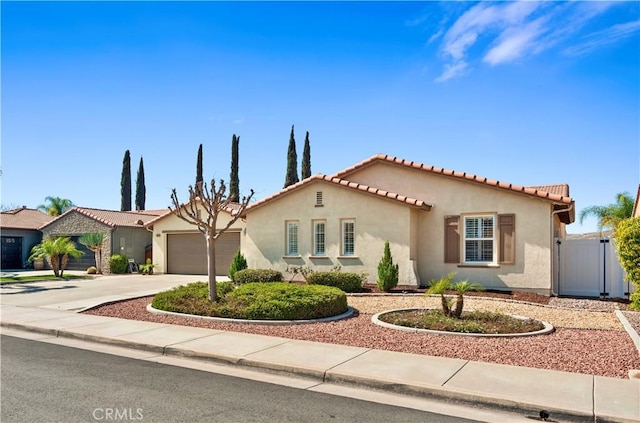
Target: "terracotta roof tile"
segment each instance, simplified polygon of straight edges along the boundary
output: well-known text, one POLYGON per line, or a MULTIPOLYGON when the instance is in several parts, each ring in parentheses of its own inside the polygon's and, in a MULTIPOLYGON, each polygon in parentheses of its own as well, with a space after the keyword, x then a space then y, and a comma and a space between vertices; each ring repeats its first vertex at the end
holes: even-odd
POLYGON ((295 184, 291 185, 272 195, 252 204, 246 209, 244 214, 262 206, 272 201, 277 198, 299 189, 304 186, 318 181, 325 182, 355 190, 365 192, 379 197, 397 201, 404 204, 426 210, 430 210, 432 206, 424 201, 406 197, 395 193, 391 193, 377 188, 335 177, 328 176, 323 174, 317 174, 313 176, 295 184))
POLYGON ((36 230, 46 223, 54 219, 55 218, 35 209, 29 209, 25 207, 6 211, 4 211, 0 214, 0 227, 8 229, 29 229, 36 230))
POLYGON ((63 218, 69 214, 74 213, 78 213, 111 227, 142 227, 148 222, 157 217, 161 211, 157 210, 129 211, 117 211, 77 207, 73 207, 55 219, 41 226, 41 229, 51 224, 55 221, 63 218))
POLYGON ((346 178, 355 171, 367 167, 376 162, 387 162, 411 168, 420 169, 427 172, 434 173, 465 180, 498 188, 522 193, 532 196, 549 200, 555 203, 560 203, 566 205, 573 205, 573 200, 569 195, 569 188, 567 184, 524 187, 465 173, 422 164, 420 165, 413 162, 386 155, 378 154, 331 176, 338 178, 346 178))

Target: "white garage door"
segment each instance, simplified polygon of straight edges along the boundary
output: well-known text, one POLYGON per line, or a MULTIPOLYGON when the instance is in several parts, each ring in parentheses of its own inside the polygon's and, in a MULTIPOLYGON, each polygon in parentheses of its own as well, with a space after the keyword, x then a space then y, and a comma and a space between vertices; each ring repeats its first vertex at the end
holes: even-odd
MULTIPOLYGON (((168 234, 167 239, 167 273, 174 274, 208 275, 206 244, 204 236, 200 233, 194 233, 192 234, 168 234)), ((240 248, 240 232, 226 232, 219 237, 216 242, 216 276, 226 276, 233 257, 240 248)))

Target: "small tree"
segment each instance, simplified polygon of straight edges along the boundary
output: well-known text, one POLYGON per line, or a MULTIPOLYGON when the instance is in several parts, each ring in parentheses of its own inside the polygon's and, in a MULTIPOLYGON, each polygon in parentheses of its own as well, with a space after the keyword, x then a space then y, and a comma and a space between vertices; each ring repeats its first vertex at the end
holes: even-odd
POLYGON ((96 271, 98 274, 102 273, 101 265, 102 263, 102 253, 103 245, 105 238, 105 233, 100 232, 98 233, 86 233, 80 236, 78 242, 86 247, 91 251, 94 252, 96 267, 96 271))
POLYGON ((235 273, 242 270, 247 269, 248 267, 246 259, 239 249, 233 258, 233 259, 229 269, 228 274, 229 277, 233 282, 235 273))
POLYGON ((136 210, 145 210, 146 194, 146 190, 144 172, 143 158, 141 157, 137 174, 136 185, 136 193, 135 200, 136 210))
POLYGON ((196 172, 196 176, 195 185, 196 187, 203 183, 203 147, 200 143, 197 154, 196 172))
POLYGON ((626 279, 635 285, 635 291, 630 297, 631 307, 640 311, 640 217, 634 217, 621 221, 617 226, 615 232, 615 243, 617 250, 620 263, 626 273, 626 279))
POLYGON ((70 256, 76 258, 80 258, 84 253, 76 248, 76 247, 69 237, 46 237, 41 243, 34 246, 30 254, 29 260, 33 260, 37 259, 46 258, 51 266, 56 277, 62 277, 70 256))
POLYGON ((461 281, 454 283, 453 280, 457 272, 451 272, 438 280, 431 280, 429 288, 425 294, 428 295, 433 294, 441 296, 441 302, 443 314, 448 317, 460 318, 462 314, 464 303, 464 293, 471 291, 480 291, 484 289, 482 285, 476 282, 470 282, 467 280, 461 281), (453 308, 453 300, 444 295, 447 290, 451 290, 456 291, 457 295, 455 303, 455 308, 453 308))
POLYGON ((398 283, 398 278, 399 268, 398 264, 394 264, 390 249, 389 241, 385 241, 383 256, 377 267, 378 275, 378 279, 377 284, 380 289, 387 292, 396 287, 398 283))
POLYGON ((239 166, 238 162, 239 146, 240 137, 233 134, 232 141, 231 164, 230 178, 229 191, 229 197, 232 202, 236 202, 240 199, 239 188, 239 166))
POLYGON ((289 142, 287 156, 287 169, 284 187, 285 188, 298 182, 299 180, 297 170, 297 157, 295 140, 294 133, 294 126, 292 125, 289 142))
POLYGON ((309 136, 308 130, 306 133, 303 151, 303 154, 301 170, 301 176, 303 180, 311 176, 311 158, 309 136))
POLYGON ((200 184, 196 189, 189 185, 189 201, 185 204, 181 204, 178 199, 176 188, 171 191, 172 206, 169 207, 172 213, 189 224, 196 226, 205 237, 207 250, 209 297, 211 301, 217 301, 216 278, 216 267, 215 246, 216 240, 232 226, 243 213, 253 196, 254 190, 250 190, 250 195, 243 197, 238 207, 231 209, 232 202, 226 193, 226 185, 222 179, 217 187, 213 179, 209 188, 206 184, 200 184), (225 226, 218 230, 217 223, 218 216, 222 211, 231 213, 231 217, 225 226))
POLYGON ((121 178, 121 211, 131 211, 131 175, 130 158, 130 154, 129 150, 126 150, 123 160, 123 164, 121 178))

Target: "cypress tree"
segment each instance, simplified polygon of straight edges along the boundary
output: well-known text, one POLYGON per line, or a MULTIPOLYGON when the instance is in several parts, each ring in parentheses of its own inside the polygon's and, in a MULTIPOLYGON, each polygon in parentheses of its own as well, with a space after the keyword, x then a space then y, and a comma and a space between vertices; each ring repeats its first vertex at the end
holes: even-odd
POLYGON ((297 170, 297 157, 295 141, 294 134, 294 126, 292 125, 288 149, 287 158, 287 170, 284 188, 299 182, 297 170))
POLYGON ((309 133, 307 130, 304 145, 302 162, 301 175, 302 179, 305 179, 311 176, 311 165, 310 148, 309 137, 309 133))
POLYGON ((230 201, 234 202, 238 202, 240 198, 239 189, 239 175, 238 170, 239 166, 238 159, 238 154, 240 137, 233 134, 232 141, 231 163, 231 167, 229 189, 229 197, 230 201))
POLYGON ((130 151, 126 150, 123 160, 123 165, 121 179, 121 211, 131 211, 131 178, 130 155, 130 151))
POLYGON ((145 180, 144 173, 143 159, 141 156, 136 182, 136 191, 135 202, 136 210, 145 210, 146 192, 145 180))
POLYGON ((196 176, 196 186, 198 186, 198 183, 202 183, 203 181, 203 168, 202 164, 203 160, 203 147, 200 143, 197 155, 196 176))

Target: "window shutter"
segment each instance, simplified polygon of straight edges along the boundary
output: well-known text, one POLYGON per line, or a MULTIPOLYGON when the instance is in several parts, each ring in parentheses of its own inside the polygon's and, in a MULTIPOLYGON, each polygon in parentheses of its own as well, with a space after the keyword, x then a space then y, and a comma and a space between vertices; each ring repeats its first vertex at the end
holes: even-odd
POLYGON ((502 264, 515 264, 515 214, 505 214, 503 215, 498 215, 499 241, 499 255, 498 262, 502 264))
POLYGON ((459 226, 460 216, 445 216, 445 244, 444 259, 445 263, 460 263, 460 233, 459 226))

